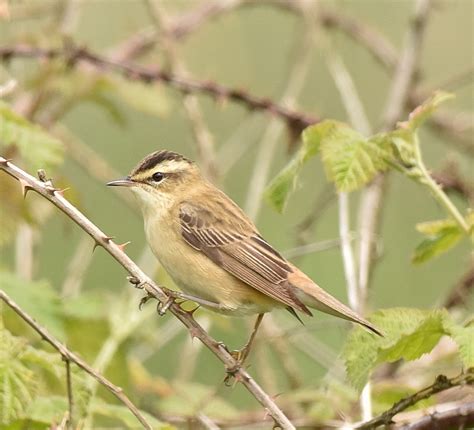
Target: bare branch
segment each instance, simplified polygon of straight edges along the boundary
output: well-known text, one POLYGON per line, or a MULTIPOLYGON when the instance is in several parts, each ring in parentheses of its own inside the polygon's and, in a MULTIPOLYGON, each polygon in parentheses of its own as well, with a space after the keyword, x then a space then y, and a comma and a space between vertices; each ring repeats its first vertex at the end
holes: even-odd
POLYGON ((242 89, 230 88, 213 81, 204 81, 189 79, 170 73, 158 68, 149 68, 123 61, 118 61, 101 56, 84 48, 72 47, 67 47, 63 49, 44 49, 26 45, 19 45, 7 47, 0 47, 0 59, 5 61, 13 57, 44 59, 63 59, 71 68, 79 62, 84 62, 94 67, 100 71, 111 71, 120 73, 129 79, 140 80, 146 83, 157 82, 162 82, 184 93, 199 93, 211 96, 218 100, 228 99, 241 104, 250 110, 265 111, 283 120, 292 132, 299 134, 304 128, 319 121, 318 117, 297 111, 275 103, 269 99, 255 96, 242 89))
POLYGON ((441 412, 435 411, 426 415, 419 419, 408 423, 398 424, 392 426, 393 430, 424 430, 453 428, 460 429, 466 429, 470 428, 469 426, 474 425, 474 402, 465 403, 441 412))
MULTIPOLYGON (((42 327, 29 315, 20 308, 4 291, 0 290, 0 298, 47 342, 61 354, 66 363, 72 362, 81 368, 95 379, 119 399, 135 416, 146 429, 152 430, 152 426, 147 422, 138 409, 130 400, 120 387, 116 386, 91 367, 77 355, 71 351, 52 336, 46 329, 42 327)), ((21 175, 36 182, 36 180, 12 165, 6 169, 11 169, 11 173, 3 167, 3 158, 0 158, 1 168, 9 173, 13 176, 19 178, 12 173, 18 170, 21 175)), ((72 419, 72 401, 69 395, 70 378, 68 381, 68 393, 70 412, 70 419, 72 419)), ((40 184, 35 184, 30 187, 37 189, 41 188, 42 192, 46 192, 46 186, 37 187, 40 184)), ((30 181, 26 181, 28 182, 30 186, 30 181)))
MULTIPOLYGON (((57 207, 96 241, 97 245, 102 247, 135 278, 139 281, 144 290, 151 296, 163 303, 169 303, 172 296, 168 294, 148 277, 124 252, 110 237, 106 235, 67 200, 50 184, 39 181, 4 158, 0 156, 0 168, 10 175, 21 181, 27 189, 34 190, 57 207)), ((269 414, 282 429, 295 429, 293 425, 272 399, 255 381, 246 370, 238 367, 236 361, 223 344, 212 339, 193 318, 192 315, 173 302, 169 307, 170 312, 174 314, 188 329, 193 337, 198 338, 217 357, 222 361, 227 369, 237 369, 233 373, 237 381, 241 382, 254 397, 267 409, 269 414)), ((109 388, 118 396, 124 394, 113 385, 109 388)), ((60 344, 55 344, 60 348, 59 351, 68 351, 60 344)), ((129 402, 128 398, 121 396, 120 400, 129 402)), ((81 364, 91 370, 82 360, 81 364)))
POLYGON ((391 423, 393 417, 402 411, 416 404, 420 401, 428 398, 438 393, 449 389, 456 386, 467 385, 474 385, 474 369, 469 369, 467 372, 451 379, 443 375, 439 375, 433 384, 395 403, 391 408, 375 418, 356 427, 359 430, 365 430, 374 429, 382 425, 387 425, 391 423))

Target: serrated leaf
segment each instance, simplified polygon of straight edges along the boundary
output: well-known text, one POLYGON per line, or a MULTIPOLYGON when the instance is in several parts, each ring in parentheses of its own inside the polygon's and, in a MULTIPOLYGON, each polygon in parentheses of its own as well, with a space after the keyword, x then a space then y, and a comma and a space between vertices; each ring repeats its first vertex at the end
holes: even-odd
POLYGON ((7 148, 13 146, 17 148, 29 171, 35 171, 40 168, 49 169, 58 165, 62 162, 64 150, 62 143, 39 126, 30 122, 15 112, 5 103, 0 100, 0 153, 4 155, 7 148))
POLYGON ((412 257, 412 262, 415 264, 421 264, 447 251, 456 245, 463 237, 463 233, 457 225, 448 225, 441 228, 434 234, 423 240, 416 248, 412 257))
POLYGON ((474 325, 468 325, 465 327, 455 324, 449 324, 448 322, 447 329, 449 334, 457 344, 459 348, 460 357, 466 369, 474 367, 474 325))
POLYGON ((441 104, 448 100, 455 98, 453 94, 441 91, 437 91, 432 96, 417 107, 411 112, 407 121, 399 123, 398 126, 401 128, 408 129, 414 131, 424 123, 432 114, 437 108, 441 104))
POLYGON ((0 424, 8 424, 18 418, 22 417, 29 405, 35 397, 39 382, 36 374, 31 370, 23 359, 23 354, 27 348, 27 344, 26 340, 12 335, 5 328, 0 328, 0 424))
POLYGON ((371 139, 367 139, 347 125, 336 121, 324 121, 314 127, 325 127, 321 135, 320 144, 322 158, 328 178, 334 182, 339 191, 352 191, 368 183, 380 172, 385 170, 389 167, 388 162, 393 156, 391 145, 385 140, 381 139, 377 136, 371 139))
POLYGON ((46 423, 50 425, 55 422, 57 423, 61 422, 65 414, 68 410, 68 400, 62 396, 51 395, 46 397, 40 396, 33 400, 26 411, 25 416, 34 421, 42 423, 46 423))
POLYGON ((265 193, 266 200, 279 212, 283 211, 289 198, 290 194, 294 191, 299 173, 306 162, 317 154, 319 148, 320 132, 314 126, 310 126, 303 131, 302 136, 302 145, 292 159, 278 174, 267 187, 265 193))
MULTIPOLYGON (((107 403, 99 399, 95 399, 92 405, 91 409, 94 414, 100 415, 112 418, 117 420, 124 424, 126 429, 142 429, 143 427, 137 419, 126 406, 119 405, 115 405, 107 403)), ((146 412, 140 411, 141 413, 154 430, 175 430, 175 427, 167 423, 160 421, 146 412)))
POLYGON ((367 381, 372 370, 377 364, 385 361, 392 362, 402 359, 407 360, 414 360, 431 351, 443 335, 449 334, 446 329, 446 321, 450 320, 449 314, 444 310, 425 311, 416 309, 398 308, 393 308, 379 311, 373 314, 370 319, 384 334, 384 338, 377 337, 358 327, 353 329, 348 338, 343 353, 349 380, 357 389, 361 390, 367 381))
POLYGON ((416 230, 423 234, 433 236, 438 234, 447 228, 457 227, 457 223, 451 219, 442 219, 444 220, 439 220, 423 222, 416 225, 416 230))
POLYGON ((50 285, 45 281, 26 281, 9 272, 4 271, 0 271, 0 289, 4 291, 23 309, 37 320, 42 325, 48 328, 51 333, 58 338, 64 340, 66 336, 63 323, 60 298, 50 285))

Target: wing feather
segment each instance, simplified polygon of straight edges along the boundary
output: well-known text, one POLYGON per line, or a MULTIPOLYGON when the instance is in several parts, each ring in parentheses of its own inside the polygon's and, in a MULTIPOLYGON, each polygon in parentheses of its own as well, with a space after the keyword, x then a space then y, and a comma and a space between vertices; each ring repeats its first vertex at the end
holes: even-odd
POLYGON ((259 291, 286 305, 311 315, 309 310, 293 293, 289 285, 288 276, 293 270, 283 257, 266 242, 258 233, 251 223, 234 210, 228 211, 219 218, 208 210, 190 203, 182 203, 179 209, 179 214, 183 237, 189 245, 205 254, 215 263, 242 281, 259 291))

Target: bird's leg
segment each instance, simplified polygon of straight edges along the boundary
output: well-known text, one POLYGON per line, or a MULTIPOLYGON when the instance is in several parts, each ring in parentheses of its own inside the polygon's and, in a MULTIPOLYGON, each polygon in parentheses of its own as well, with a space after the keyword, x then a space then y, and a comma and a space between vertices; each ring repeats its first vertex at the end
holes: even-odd
POLYGON ((261 313, 257 317, 255 324, 249 339, 242 349, 234 351, 232 351, 232 354, 237 361, 238 362, 238 366, 242 366, 249 354, 255 338, 259 327, 263 319, 264 315, 265 314, 261 313))

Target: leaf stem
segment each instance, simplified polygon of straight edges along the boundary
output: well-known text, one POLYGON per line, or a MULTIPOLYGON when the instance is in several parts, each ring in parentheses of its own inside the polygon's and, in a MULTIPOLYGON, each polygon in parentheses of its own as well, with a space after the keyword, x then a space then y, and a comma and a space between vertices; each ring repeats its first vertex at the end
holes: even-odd
POLYGON ((415 132, 414 137, 415 157, 422 176, 421 181, 430 188, 434 196, 439 203, 444 206, 465 233, 469 235, 470 229, 466 221, 459 211, 456 207, 444 192, 437 182, 433 179, 425 165, 422 158, 418 135, 415 132))

